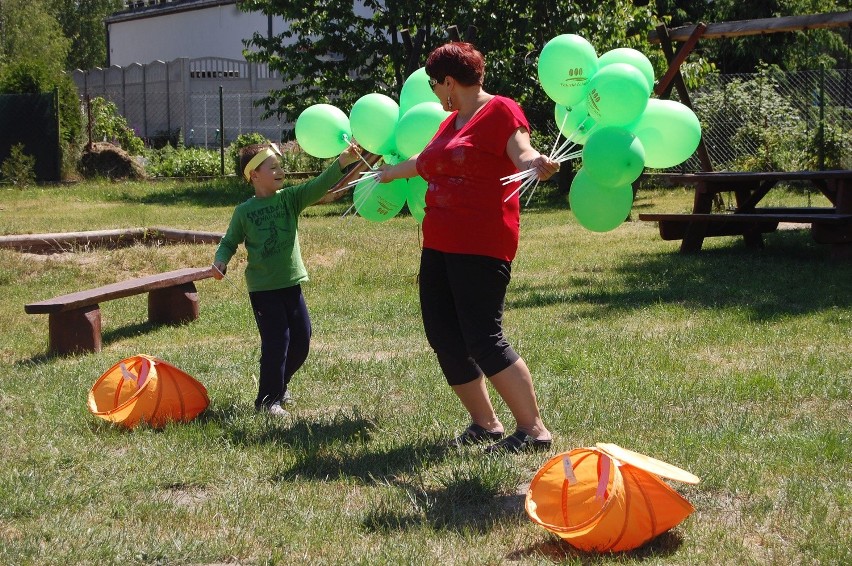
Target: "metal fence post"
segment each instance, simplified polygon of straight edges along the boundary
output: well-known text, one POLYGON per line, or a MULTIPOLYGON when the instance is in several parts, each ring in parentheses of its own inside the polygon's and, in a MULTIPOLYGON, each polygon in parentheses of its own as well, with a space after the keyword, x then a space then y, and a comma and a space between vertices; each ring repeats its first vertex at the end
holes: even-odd
POLYGON ((818 166, 820 170, 825 170, 825 130, 824 126, 825 110, 825 69, 823 65, 820 69, 819 104, 819 113, 818 132, 817 134, 819 142, 818 151, 818 166))
POLYGON ((224 140, 225 136, 224 121, 223 94, 223 86, 219 84, 219 112, 220 134, 219 138, 220 148, 220 174, 224 177, 224 140))

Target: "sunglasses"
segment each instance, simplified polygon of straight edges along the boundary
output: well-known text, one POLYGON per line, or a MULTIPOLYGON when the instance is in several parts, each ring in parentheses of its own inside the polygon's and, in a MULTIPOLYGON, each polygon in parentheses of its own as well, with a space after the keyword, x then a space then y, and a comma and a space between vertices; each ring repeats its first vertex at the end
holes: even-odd
POLYGON ((439 81, 437 79, 429 77, 428 81, 430 88, 430 89, 434 91, 435 86, 437 85, 439 81))

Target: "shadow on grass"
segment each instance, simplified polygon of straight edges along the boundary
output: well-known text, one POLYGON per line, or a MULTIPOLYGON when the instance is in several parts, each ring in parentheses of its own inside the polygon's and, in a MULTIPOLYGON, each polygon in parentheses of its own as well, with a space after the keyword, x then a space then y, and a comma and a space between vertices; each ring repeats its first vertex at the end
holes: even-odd
POLYGON ((829 247, 813 243, 805 231, 785 231, 769 235, 763 250, 746 249, 742 243, 736 242, 729 247, 702 250, 699 254, 686 255, 678 253, 675 241, 670 252, 640 254, 626 259, 610 271, 569 274, 565 285, 541 284, 517 284, 511 287, 507 301, 508 308, 530 308, 570 302, 594 305, 601 317, 616 311, 627 311, 661 303, 681 304, 697 309, 724 308, 741 308, 754 320, 762 320, 852 306, 852 296, 848 292, 848 283, 852 278, 852 264, 829 260, 829 247))
POLYGON ((199 207, 211 207, 234 206, 250 198, 253 194, 251 187, 235 178, 213 179, 195 182, 165 183, 161 185, 152 184, 152 189, 143 195, 134 195, 119 192, 111 196, 111 200, 128 203, 143 204, 194 206, 199 207))
MULTIPOLYGON (((501 495, 482 497, 465 497, 459 498, 458 494, 471 489, 467 481, 461 484, 447 486, 446 489, 421 492, 416 496, 410 495, 422 512, 402 512, 381 506, 369 512, 362 521, 362 525, 365 530, 386 535, 399 531, 418 529, 424 526, 436 531, 448 530, 461 533, 486 533, 496 526, 504 526, 509 522, 519 524, 524 521, 523 510, 523 495, 501 495)), ((480 486, 473 486, 472 490, 475 494, 480 486)))
POLYGON ((675 553, 683 543, 682 537, 675 531, 667 531, 636 549, 615 554, 609 553, 593 553, 585 552, 575 548, 554 536, 546 540, 513 552, 506 557, 511 561, 518 561, 529 557, 542 558, 557 563, 562 563, 568 561, 585 565, 612 563, 612 557, 616 556, 626 562, 634 561, 655 560, 667 557, 675 553))
MULTIPOLYGON (((152 323, 147 321, 138 323, 126 325, 122 327, 104 331, 102 331, 101 337, 102 345, 106 345, 112 342, 134 337, 141 335, 163 326, 184 324, 185 323, 170 324, 152 323)), ((14 365, 38 365, 53 362, 67 356, 45 352, 44 353, 35 355, 30 358, 16 361, 14 365)), ((78 354, 69 354, 70 357, 78 354)))

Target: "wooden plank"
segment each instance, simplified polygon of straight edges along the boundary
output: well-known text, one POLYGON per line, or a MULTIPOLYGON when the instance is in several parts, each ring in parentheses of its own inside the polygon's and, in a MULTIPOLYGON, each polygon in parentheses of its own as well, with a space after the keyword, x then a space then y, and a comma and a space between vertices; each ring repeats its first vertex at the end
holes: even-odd
POLYGON ((71 251, 75 248, 96 245, 108 244, 113 245, 131 245, 144 237, 145 232, 144 228, 122 229, 59 233, 27 234, 0 236, 0 248, 12 249, 20 251, 39 252, 49 251, 64 252, 71 251))
POLYGON ((202 268, 185 268, 124 281, 93 289, 76 292, 25 305, 25 312, 29 314, 42 314, 68 311, 110 300, 174 286, 207 278, 213 276, 213 267, 204 267, 202 268))
MULTIPOLYGON (((662 78, 659 80, 654 88, 654 93, 663 98, 668 98, 670 84, 680 72, 680 66, 685 60, 694 48, 700 38, 706 30, 706 25, 702 23, 698 23, 694 28, 688 39, 680 48, 677 53, 672 55, 669 59, 669 68, 662 78)), ((662 25, 657 28, 657 34, 662 34, 667 29, 662 25)), ((670 50, 666 50, 667 58, 670 50)), ((670 34, 667 39, 671 39, 670 34)))
MULTIPOLYGON (((833 13, 766 18, 706 24, 706 29, 702 35, 703 39, 715 39, 729 37, 735 37, 805 30, 844 27, 852 24, 852 11, 833 13)), ((668 29, 669 40, 687 42, 698 26, 703 24, 697 24, 668 29)), ((648 36, 649 43, 660 43, 661 39, 657 31, 651 31, 648 36)))
POLYGON ((223 233, 202 231, 184 230, 162 227, 154 227, 146 230, 146 238, 161 238, 167 241, 173 242, 192 243, 198 244, 209 243, 213 243, 218 244, 224 235, 223 233))
POLYGON ((776 223, 780 222, 795 223, 812 223, 816 222, 830 224, 842 224, 852 222, 852 214, 831 214, 825 213, 807 214, 775 213, 771 214, 759 213, 734 213, 730 214, 708 213, 640 213, 639 219, 645 221, 659 221, 693 223, 698 222, 723 223, 776 223))
POLYGON ((163 227, 135 228, 59 233, 28 234, 0 236, 0 247, 25 252, 37 253, 52 252, 68 252, 80 247, 95 246, 126 246, 153 239, 159 239, 170 242, 197 243, 217 243, 223 238, 223 233, 174 229, 163 227))
POLYGON ((713 171, 690 173, 648 173, 643 175, 643 180, 653 180, 658 179, 674 184, 695 184, 701 182, 710 181, 715 183, 720 182, 742 182, 774 180, 779 181, 788 181, 801 180, 808 181, 819 180, 852 179, 852 170, 836 170, 779 172, 747 172, 713 171))

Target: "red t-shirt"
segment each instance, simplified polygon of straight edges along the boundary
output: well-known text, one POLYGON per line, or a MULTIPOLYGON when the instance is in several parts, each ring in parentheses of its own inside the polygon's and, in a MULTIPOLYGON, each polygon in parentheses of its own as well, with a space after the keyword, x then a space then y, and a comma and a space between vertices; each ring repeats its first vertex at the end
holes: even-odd
POLYGON ((445 252, 483 255, 509 261, 514 259, 518 246, 520 198, 517 193, 504 204, 503 200, 519 186, 520 181, 503 186, 499 178, 515 173, 517 169, 506 152, 508 140, 519 127, 529 128, 529 124, 520 107, 512 99, 496 96, 489 101, 458 131, 455 127, 456 112, 452 113, 440 126, 436 134, 417 159, 417 171, 428 183, 426 198, 426 214, 423 221, 424 247, 445 252))

